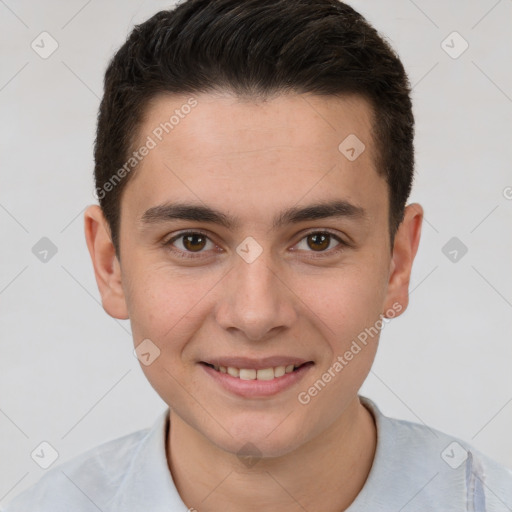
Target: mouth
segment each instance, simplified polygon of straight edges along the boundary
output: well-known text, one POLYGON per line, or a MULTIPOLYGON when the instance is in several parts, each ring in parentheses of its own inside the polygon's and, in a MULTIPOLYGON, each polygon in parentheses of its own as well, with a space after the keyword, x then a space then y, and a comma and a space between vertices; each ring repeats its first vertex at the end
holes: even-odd
POLYGON ((273 366, 269 366, 265 368, 242 368, 234 366, 227 366, 201 361, 201 364, 212 369, 221 374, 225 374, 237 379, 249 381, 255 380, 260 381, 269 381, 283 378, 284 377, 289 374, 300 371, 301 369, 314 364, 312 361, 292 364, 273 366))

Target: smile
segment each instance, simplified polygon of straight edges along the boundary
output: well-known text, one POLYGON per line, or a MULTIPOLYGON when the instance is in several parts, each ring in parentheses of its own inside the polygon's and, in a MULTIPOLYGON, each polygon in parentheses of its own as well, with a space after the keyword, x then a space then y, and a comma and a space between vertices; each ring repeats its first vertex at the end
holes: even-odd
POLYGON ((303 365, 295 365, 291 364, 286 366, 283 365, 261 369, 247 368, 238 368, 230 366, 229 367, 204 363, 218 372, 230 375, 232 377, 244 380, 258 380, 265 381, 272 380, 276 378, 279 378, 296 370, 303 365))
POLYGON ((201 360, 200 365, 211 379, 228 392, 246 398, 269 398, 297 384, 308 372, 314 365, 313 361, 295 360, 290 362, 290 358, 270 358, 260 361, 229 358, 232 360, 206 362, 201 360))

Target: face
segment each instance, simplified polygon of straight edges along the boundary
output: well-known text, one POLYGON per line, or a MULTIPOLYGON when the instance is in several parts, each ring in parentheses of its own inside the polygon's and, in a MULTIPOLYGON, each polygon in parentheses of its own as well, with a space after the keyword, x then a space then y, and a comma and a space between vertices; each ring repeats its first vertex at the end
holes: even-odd
POLYGON ((150 146, 124 191, 121 206, 120 245, 121 263, 116 259, 105 233, 108 229, 97 206, 86 214, 87 237, 106 311, 118 318, 130 318, 136 348, 144 341, 146 364, 140 365, 153 387, 183 422, 219 448, 235 453, 248 441, 268 456, 282 455, 319 436, 345 417, 373 363, 383 316, 396 316, 406 308, 410 269, 419 238, 419 215, 407 216, 390 250, 388 185, 375 169, 375 150, 371 136, 371 109, 364 99, 354 96, 340 98, 305 95, 280 96, 265 102, 242 100, 228 94, 205 94, 192 96, 161 96, 154 99, 146 111, 137 147, 150 146), (177 109, 172 129, 166 124, 177 109))

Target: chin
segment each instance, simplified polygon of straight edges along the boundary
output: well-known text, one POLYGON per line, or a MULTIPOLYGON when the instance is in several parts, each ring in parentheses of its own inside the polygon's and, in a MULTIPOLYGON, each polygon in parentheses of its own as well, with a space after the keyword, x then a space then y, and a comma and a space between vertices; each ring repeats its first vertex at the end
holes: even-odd
POLYGON ((220 448, 239 457, 255 457, 274 458, 286 455, 300 446, 305 440, 304 422, 297 423, 297 418, 293 418, 294 414, 284 414, 268 416, 251 414, 250 417, 240 418, 230 421, 228 430, 231 436, 221 429, 216 429, 217 434, 216 439, 209 439, 220 448))

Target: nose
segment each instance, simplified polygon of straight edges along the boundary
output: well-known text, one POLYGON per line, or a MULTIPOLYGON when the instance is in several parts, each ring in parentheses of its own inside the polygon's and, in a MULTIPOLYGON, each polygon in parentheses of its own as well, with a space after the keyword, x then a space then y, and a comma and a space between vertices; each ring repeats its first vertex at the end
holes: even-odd
POLYGON ((273 264, 270 251, 264 249, 262 253, 253 261, 249 263, 235 253, 235 265, 227 275, 223 291, 216 308, 216 320, 222 328, 233 333, 237 332, 242 337, 252 341, 265 341, 292 326, 297 317, 294 301, 295 297, 278 265, 273 264))

